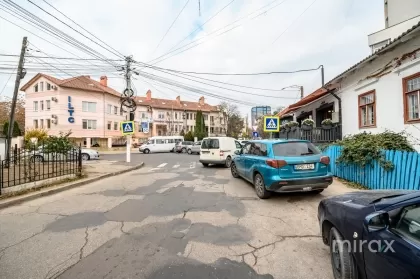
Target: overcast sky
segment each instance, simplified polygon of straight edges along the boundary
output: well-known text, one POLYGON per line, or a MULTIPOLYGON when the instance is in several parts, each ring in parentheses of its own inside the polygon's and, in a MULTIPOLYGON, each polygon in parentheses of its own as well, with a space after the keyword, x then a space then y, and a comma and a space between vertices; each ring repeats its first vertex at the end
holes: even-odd
MULTIPOLYGON (((47 0, 52 5, 119 52, 125 55, 132 55, 136 61, 149 62, 166 53, 175 46, 189 45, 171 54, 178 54, 154 65, 161 67, 185 71, 224 73, 251 73, 277 71, 289 71, 314 68, 324 64, 327 81, 370 54, 366 35, 384 28, 383 0, 233 0, 201 0, 201 16, 199 12, 199 0, 190 0, 162 42, 162 38, 188 0, 155 0, 151 1, 105 0, 47 0), (225 9, 203 26, 206 21, 227 5, 225 9), (191 46, 196 46, 181 53, 177 53, 191 46), (200 30, 188 36, 195 28, 200 30), (197 43, 188 44, 198 39, 197 43)), ((27 24, 5 12, 0 4, 0 15, 36 34, 39 38, 0 18, 0 54, 19 54, 23 35, 28 37, 30 54, 66 57, 92 57, 27 24), (66 51, 53 46, 47 40, 63 47, 66 51), (43 53, 35 52, 38 47, 43 53)), ((277 89, 293 85, 303 85, 306 96, 321 86, 321 76, 319 71, 294 74, 283 74, 264 76, 199 76, 205 78, 246 86, 277 89)), ((229 88, 254 94, 245 94, 208 86, 152 70, 146 70, 150 73, 205 89, 213 94, 257 105, 285 106, 295 102, 299 96, 297 91, 271 92, 235 87, 229 88), (279 98, 262 97, 255 95, 275 96, 279 98)), ((143 96, 148 89, 152 90, 153 97, 169 98, 174 99, 180 93, 183 100, 198 100, 200 94, 168 86, 164 87, 152 80, 152 86, 139 77, 134 83, 138 96, 143 96)), ((25 0, 12 0, 18 4, 110 59, 118 59, 118 57, 78 34, 25 0)), ((77 69, 77 73, 90 75, 97 80, 102 75, 112 76, 109 63, 100 70, 87 69, 91 65, 87 64, 86 69, 77 69)), ((80 62, 66 61, 50 74, 59 78, 66 76, 65 71, 74 75, 76 70, 65 70, 72 66, 63 64, 80 62)), ((79 28, 41 0, 30 0, 73 26, 79 28)), ((120 91, 125 86, 121 78, 109 78, 109 85, 120 91)), ((4 89, 3 96, 11 96, 15 79, 14 75, 4 89)), ((13 57, 0 57, 0 64, 11 66, 18 59, 13 57)), ((0 92, 10 75, 0 73, 0 92)), ((250 106, 238 103, 243 114, 250 113, 250 106)), ((208 103, 217 104, 221 100, 205 96, 208 103)), ((29 80, 34 74, 28 74, 22 84, 29 80)), ((98 40, 84 33, 100 44, 98 40)), ((226 85, 212 83, 218 86, 226 85)))

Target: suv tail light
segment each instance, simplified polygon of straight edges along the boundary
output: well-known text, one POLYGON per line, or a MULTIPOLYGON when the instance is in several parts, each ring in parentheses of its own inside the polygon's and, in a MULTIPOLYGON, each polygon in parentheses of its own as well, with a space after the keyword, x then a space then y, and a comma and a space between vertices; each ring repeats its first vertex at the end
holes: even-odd
POLYGON ((224 151, 220 151, 220 156, 223 157, 224 155, 224 151))
POLYGON ((329 165, 330 163, 330 158, 327 156, 322 156, 320 160, 320 162, 326 165, 329 165))
POLYGON ((266 164, 274 168, 280 168, 287 165, 287 162, 284 160, 266 160, 266 164))

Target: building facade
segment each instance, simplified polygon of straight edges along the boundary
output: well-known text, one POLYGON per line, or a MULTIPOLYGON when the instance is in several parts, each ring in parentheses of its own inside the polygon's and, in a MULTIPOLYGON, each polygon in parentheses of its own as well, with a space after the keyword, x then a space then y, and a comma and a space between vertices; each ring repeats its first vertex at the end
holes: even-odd
POLYGON ((252 126, 254 126, 258 124, 258 119, 263 116, 266 115, 271 115, 271 107, 269 106, 255 106, 257 107, 252 107, 251 112, 251 122, 252 126))
MULTIPOLYGON (((70 137, 78 144, 89 147, 93 146, 108 147, 125 142, 125 138, 121 135, 120 123, 129 119, 129 115, 121 108, 120 101, 121 93, 107 86, 107 76, 102 76, 100 80, 96 81, 87 76, 83 76, 66 79, 59 79, 40 73, 35 76, 20 89, 25 92, 26 101, 25 106, 25 128, 30 129, 46 129, 49 135, 58 135, 62 132, 72 131, 70 137)), ((207 134, 221 136, 226 135, 226 120, 219 107, 206 104, 203 96, 196 102, 181 101, 179 96, 174 100, 152 98, 150 89, 144 97, 136 97, 137 108, 134 116, 135 126, 134 142, 143 141, 152 136, 165 135, 178 135, 183 131, 194 131, 196 114, 198 110, 202 110, 207 134)))

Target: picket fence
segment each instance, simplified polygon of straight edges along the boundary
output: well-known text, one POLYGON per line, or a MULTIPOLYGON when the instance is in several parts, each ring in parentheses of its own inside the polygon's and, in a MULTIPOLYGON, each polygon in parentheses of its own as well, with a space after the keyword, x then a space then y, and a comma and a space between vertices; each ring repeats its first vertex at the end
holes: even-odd
POLYGON ((387 171, 380 166, 378 162, 374 162, 373 165, 362 167, 353 164, 349 165, 339 164, 336 161, 340 155, 341 147, 337 146, 329 146, 323 153, 331 158, 331 169, 333 174, 338 177, 349 181, 358 183, 370 189, 379 190, 385 189, 406 190, 420 190, 420 153, 414 152, 410 152, 392 151, 388 150, 384 152, 386 160, 391 161, 394 165, 393 170, 387 171))

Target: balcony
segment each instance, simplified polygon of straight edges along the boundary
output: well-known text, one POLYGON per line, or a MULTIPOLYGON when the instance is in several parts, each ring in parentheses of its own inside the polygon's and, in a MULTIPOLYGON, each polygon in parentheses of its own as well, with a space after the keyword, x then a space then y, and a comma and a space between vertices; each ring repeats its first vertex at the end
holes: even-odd
POLYGON ((313 143, 318 144, 329 143, 334 142, 341 139, 341 126, 336 126, 329 129, 325 129, 321 127, 315 127, 311 130, 303 130, 297 126, 294 130, 283 130, 278 133, 278 138, 283 139, 296 139, 307 140, 313 143))

